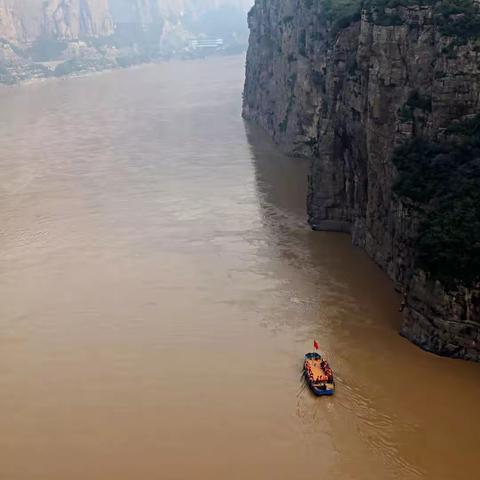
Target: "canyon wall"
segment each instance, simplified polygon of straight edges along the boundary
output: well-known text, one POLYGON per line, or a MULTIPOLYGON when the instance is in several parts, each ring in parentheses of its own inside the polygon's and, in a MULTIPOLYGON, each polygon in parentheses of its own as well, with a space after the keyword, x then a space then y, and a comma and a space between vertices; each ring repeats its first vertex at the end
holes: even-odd
POLYGON ((0 0, 0 38, 20 44, 35 40, 42 35, 49 35, 64 39, 77 39, 81 37, 100 36, 107 36, 113 34, 113 21, 109 8, 109 0, 0 0))
POLYGON ((191 39, 222 38, 225 43, 217 50, 232 51, 241 50, 247 44, 248 32, 246 24, 246 14, 253 0, 0 0, 0 83, 12 83, 37 77, 60 76, 75 72, 92 71, 129 65, 174 56, 200 56, 209 52, 191 48, 191 39))
MULTIPOLYGON (((414 194, 406 194, 396 187, 400 180, 395 155, 401 145, 410 145, 416 140, 448 150, 444 145, 453 145, 449 127, 473 119, 480 111, 480 53, 478 11, 473 1, 468 12, 437 2, 367 2, 296 0, 273 1, 257 0, 249 16, 250 35, 243 109, 244 117, 259 124, 289 153, 312 158, 308 203, 309 222, 314 229, 343 231, 351 234, 355 245, 362 247, 390 276, 404 295, 404 320, 401 333, 425 349, 439 354, 480 361, 480 290, 476 280, 467 284, 457 278, 438 278, 422 266, 418 245, 425 244, 424 225, 438 203, 429 198, 420 204, 414 194)), ((471 239, 479 253, 480 233, 474 230, 471 239)), ((480 187, 479 177, 475 177, 473 187, 477 196, 480 187)), ((473 168, 476 176, 480 171, 477 160, 473 168)), ((426 189, 435 173, 425 180, 426 189)), ((477 222, 479 218, 478 208, 473 206, 477 222)), ((406 178, 410 183, 421 180, 406 178)))
POLYGON ((187 16, 200 16, 205 13, 227 7, 234 8, 246 13, 251 4, 251 0, 0 0, 0 38, 21 43, 32 41, 42 35, 49 35, 64 39, 77 39, 83 37, 108 36, 114 34, 114 27, 116 23, 135 23, 145 27, 151 24, 167 21, 177 22, 181 18, 187 16))

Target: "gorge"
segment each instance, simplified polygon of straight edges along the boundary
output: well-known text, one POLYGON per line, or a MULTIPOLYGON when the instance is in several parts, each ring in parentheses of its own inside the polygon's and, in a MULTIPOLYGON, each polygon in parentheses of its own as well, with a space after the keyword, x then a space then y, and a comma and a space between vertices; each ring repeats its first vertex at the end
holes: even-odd
POLYGON ((403 320, 397 309, 401 299, 386 275, 345 233, 315 232, 308 226, 305 206, 309 160, 284 155, 263 130, 240 118, 246 56, 242 54, 185 61, 175 59, 75 78, 52 79, 0 90, 0 345, 0 478, 11 480, 103 480, 162 479, 231 480, 302 479, 315 475, 332 480, 473 480, 478 472, 480 365, 428 354, 397 334, 403 320), (335 397, 316 398, 307 388, 301 375, 303 354, 311 349, 314 338, 333 366, 338 380, 335 397))
POLYGON ((181 56, 194 57, 205 55, 207 49, 199 49, 195 41, 212 38, 222 40, 218 47, 209 49, 224 52, 238 52, 246 47, 248 33, 245 19, 247 11, 251 4, 250 0, 79 0, 0 0, 0 83, 13 84, 34 78, 57 76, 129 66, 154 60, 181 56))
POLYGON ((257 0, 249 16, 250 35, 243 112, 245 118, 259 124, 288 153, 313 159, 309 178, 308 211, 310 225, 316 230, 331 230, 351 233, 354 244, 365 249, 375 262, 387 272, 404 296, 402 335, 425 349, 442 355, 480 361, 480 116, 480 13, 476 2, 469 1, 353 0, 332 1, 288 0, 281 2, 257 0))

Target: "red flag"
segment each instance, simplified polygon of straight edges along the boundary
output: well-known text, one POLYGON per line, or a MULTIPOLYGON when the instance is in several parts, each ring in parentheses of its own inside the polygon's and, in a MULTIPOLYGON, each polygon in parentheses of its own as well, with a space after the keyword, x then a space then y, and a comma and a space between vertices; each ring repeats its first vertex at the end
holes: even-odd
POLYGON ((319 348, 319 347, 318 343, 315 339, 313 344, 315 349, 318 350, 319 348))

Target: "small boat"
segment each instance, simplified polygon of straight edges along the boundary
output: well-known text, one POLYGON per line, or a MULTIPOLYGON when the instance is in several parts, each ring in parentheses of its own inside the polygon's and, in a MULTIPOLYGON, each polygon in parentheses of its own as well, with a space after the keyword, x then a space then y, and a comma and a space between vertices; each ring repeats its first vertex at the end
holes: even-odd
POLYGON ((333 395, 335 390, 335 384, 333 372, 327 361, 323 359, 321 355, 315 352, 305 354, 304 367, 304 375, 307 382, 314 394, 318 396, 325 396, 333 395))

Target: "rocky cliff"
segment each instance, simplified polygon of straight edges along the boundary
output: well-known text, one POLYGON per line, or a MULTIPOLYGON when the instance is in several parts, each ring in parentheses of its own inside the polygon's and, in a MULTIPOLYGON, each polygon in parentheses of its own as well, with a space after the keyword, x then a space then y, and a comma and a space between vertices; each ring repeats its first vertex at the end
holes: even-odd
POLYGON ((109 10, 109 0, 48 0, 44 1, 34 0, 0 0, 0 38, 21 44, 36 40, 40 36, 51 36, 63 39, 77 39, 81 37, 106 36, 113 34, 113 20, 109 10))
POLYGON ((223 50, 241 49, 247 42, 246 15, 252 0, 0 0, 0 83, 12 83, 30 78, 117 67, 182 54, 202 54, 206 52, 192 52, 191 40, 211 37, 224 39, 223 50))
POLYGON ((468 0, 431 1, 389 0, 285 0, 281 2, 257 0, 249 16, 250 36, 244 97, 244 117, 260 124, 290 154, 312 157, 308 204, 309 221, 314 229, 346 231, 384 269, 404 294, 404 320, 401 333, 425 349, 444 355, 480 361, 480 121, 476 115, 480 112, 480 14, 476 4, 468 0))

